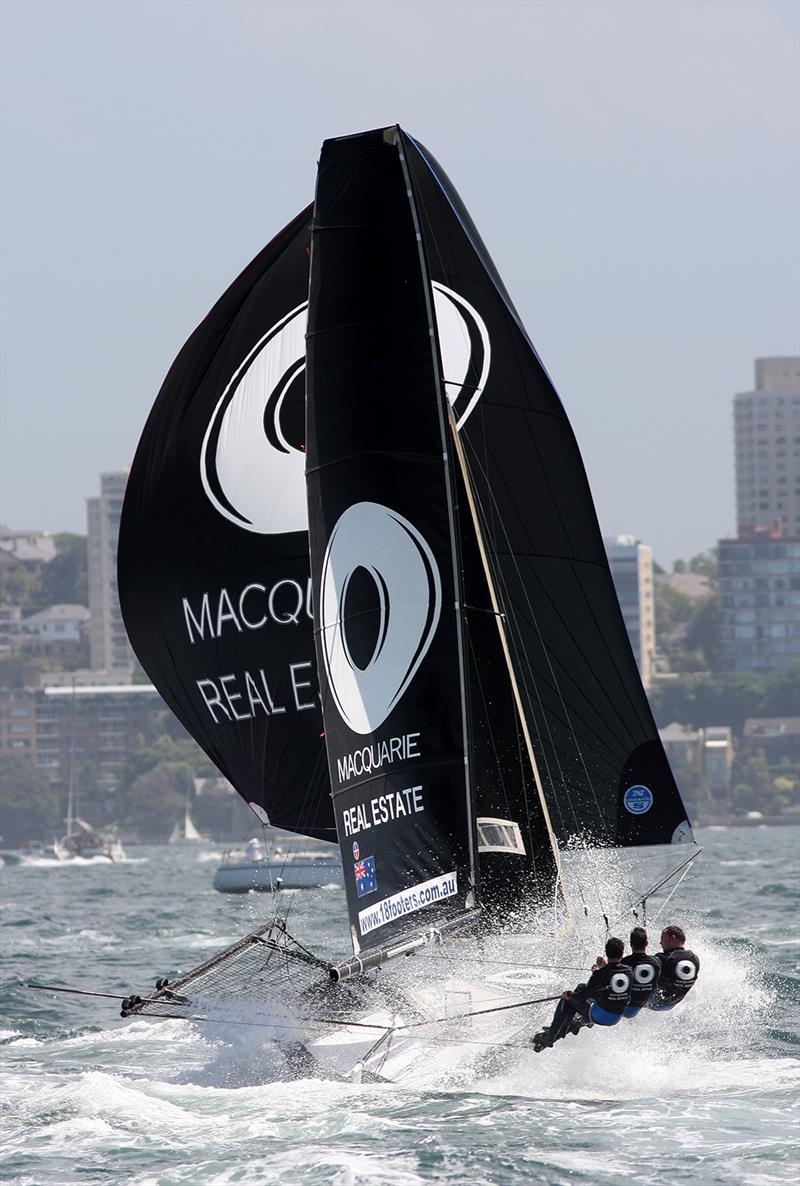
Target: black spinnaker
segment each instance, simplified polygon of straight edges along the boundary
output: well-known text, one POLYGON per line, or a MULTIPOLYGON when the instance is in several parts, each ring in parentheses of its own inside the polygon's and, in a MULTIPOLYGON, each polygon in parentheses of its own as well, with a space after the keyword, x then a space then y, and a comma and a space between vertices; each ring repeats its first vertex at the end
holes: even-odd
POLYGON ((305 340, 311 207, 296 217, 245 269, 190 337, 170 369, 143 432, 128 481, 120 529, 118 565, 120 598, 126 629, 139 660, 168 705, 241 795, 264 812, 272 824, 328 840, 335 840, 313 653, 304 478, 305 340))

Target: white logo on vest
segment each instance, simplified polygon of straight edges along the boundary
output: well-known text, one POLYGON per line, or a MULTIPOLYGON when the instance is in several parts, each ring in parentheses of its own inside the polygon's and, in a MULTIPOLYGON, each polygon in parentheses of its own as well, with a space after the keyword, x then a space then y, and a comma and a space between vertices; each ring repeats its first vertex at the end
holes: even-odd
POLYGON ((630 992, 630 978, 627 972, 615 972, 611 977, 609 983, 612 990, 615 994, 624 994, 630 992))
POLYGON ((429 648, 439 620, 442 594, 439 572, 432 551, 419 531, 398 512, 374 502, 360 502, 346 509, 331 532, 322 566, 320 605, 320 639, 327 678, 336 706, 344 722, 357 734, 369 734, 379 727, 403 696, 429 648), (346 614, 346 599, 351 580, 357 569, 374 583, 377 624, 373 649, 366 662, 355 662, 346 614))

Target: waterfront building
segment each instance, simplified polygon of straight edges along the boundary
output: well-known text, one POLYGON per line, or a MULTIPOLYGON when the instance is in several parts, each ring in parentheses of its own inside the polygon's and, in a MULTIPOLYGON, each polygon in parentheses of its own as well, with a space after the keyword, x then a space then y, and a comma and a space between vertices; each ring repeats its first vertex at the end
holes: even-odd
POLYGON ((738 537, 748 536, 756 529, 779 530, 784 537, 800 538, 800 357, 771 357, 757 359, 755 363, 755 389, 734 396, 735 458, 738 537))
POLYGON ((0 551, 22 563, 31 564, 47 564, 54 558, 57 552, 56 542, 51 533, 38 530, 15 530, 0 525, 0 551))
POLYGON ((770 718, 749 718, 745 720, 741 745, 744 754, 753 754, 762 750, 769 765, 784 765, 791 769, 795 778, 800 765, 800 716, 770 718))
POLYGON ((44 686, 34 693, 36 724, 36 764, 45 773, 54 789, 65 799, 70 780, 74 783, 78 804, 78 813, 85 812, 93 824, 101 824, 114 818, 116 806, 115 795, 123 765, 139 736, 153 735, 154 716, 168 712, 153 685, 56 683, 45 677, 44 686))
POLYGON ((49 533, 38 531, 16 531, 0 525, 0 581, 7 597, 17 602, 40 593, 46 568, 56 555, 55 539, 49 533))
POLYGON ((703 778, 713 804, 728 804, 730 799, 734 753, 734 742, 731 728, 727 726, 707 726, 701 731, 703 740, 702 759, 703 778))
POLYGON ((720 540, 718 547, 721 632, 721 645, 724 670, 768 671, 782 668, 800 660, 800 539, 782 537, 777 527, 773 533, 753 533, 735 540, 720 540))
POLYGON ((21 663, 5 661, 0 672, 0 753, 12 754, 36 763, 36 720, 35 689, 40 679, 38 668, 21 663))
POLYGON ((28 648, 34 646, 40 651, 58 654, 77 651, 84 639, 90 615, 89 611, 85 606, 68 604, 55 604, 22 620, 20 642, 28 648))
POLYGON ((14 649, 22 618, 22 611, 20 605, 0 605, 0 654, 7 654, 14 649))
POLYGON ((729 805, 730 799, 734 758, 734 738, 730 726, 708 726, 698 729, 675 722, 659 730, 659 735, 676 778, 681 788, 695 799, 695 805, 711 809, 729 805))
POLYGON ((684 767, 699 769, 702 763, 702 732, 689 725, 684 725, 673 721, 670 725, 659 729, 659 735, 673 771, 677 771, 684 767))
POLYGON ((90 621, 90 663, 93 668, 110 670, 125 669, 130 673, 135 659, 123 623, 117 588, 116 566, 120 516, 127 475, 125 471, 100 475, 101 491, 99 497, 87 498, 88 578, 90 621))
POLYGON ((654 666, 655 630, 653 563, 651 548, 630 536, 619 536, 604 541, 613 581, 625 624, 644 687, 649 688, 652 682, 654 666))

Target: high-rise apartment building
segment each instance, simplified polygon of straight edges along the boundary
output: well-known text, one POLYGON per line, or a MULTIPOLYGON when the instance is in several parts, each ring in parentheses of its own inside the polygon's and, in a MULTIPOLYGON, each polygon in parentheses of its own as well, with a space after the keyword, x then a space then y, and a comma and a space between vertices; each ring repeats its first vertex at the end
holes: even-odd
POLYGON ((752 531, 749 535, 735 540, 721 540, 718 545, 721 639, 724 667, 729 670, 767 671, 782 668, 800 660, 800 541, 752 531))
POLYGON ((127 476, 126 472, 101 474, 101 496, 87 499, 88 557, 88 582, 90 619, 90 663, 94 669, 131 669, 134 657, 122 620, 117 587, 116 567, 120 517, 127 476))
POLYGON ((734 396, 738 538, 718 541, 721 635, 723 666, 729 670, 772 671, 800 659, 800 357, 770 357, 755 360, 755 390, 734 396))
POLYGON ((744 537, 757 528, 779 531, 785 537, 800 538, 800 357, 772 357, 757 359, 755 365, 755 390, 738 394, 734 398, 737 515, 738 537, 744 537))
POLYGON ((652 682, 655 640, 654 588, 652 551, 649 546, 641 543, 630 536, 620 536, 604 541, 615 588, 628 634, 644 686, 648 689, 652 682))

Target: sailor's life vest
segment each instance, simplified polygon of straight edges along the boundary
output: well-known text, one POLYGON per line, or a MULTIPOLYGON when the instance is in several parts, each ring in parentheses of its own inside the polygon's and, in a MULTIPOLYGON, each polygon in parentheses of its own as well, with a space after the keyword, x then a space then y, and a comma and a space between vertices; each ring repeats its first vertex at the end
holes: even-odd
POLYGON ((604 967, 593 973, 587 988, 589 997, 603 1010, 618 1017, 623 1014, 631 999, 632 971, 623 964, 612 964, 604 967))
POLYGON ((661 974, 653 998, 654 1005, 667 1004, 674 1004, 682 1000, 695 984, 700 968, 700 962, 697 956, 690 950, 679 948, 666 953, 659 953, 658 958, 661 968, 661 974))
POLYGON ((643 953, 632 953, 624 958, 622 962, 631 969, 632 977, 630 1005, 638 1009, 646 1004, 655 990, 661 974, 661 964, 657 958, 643 953))

